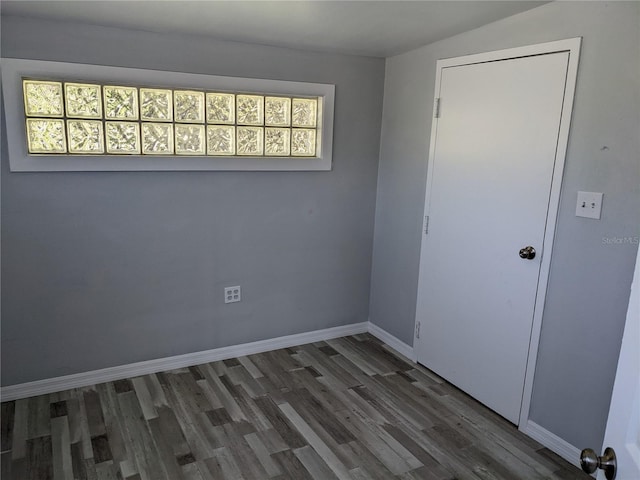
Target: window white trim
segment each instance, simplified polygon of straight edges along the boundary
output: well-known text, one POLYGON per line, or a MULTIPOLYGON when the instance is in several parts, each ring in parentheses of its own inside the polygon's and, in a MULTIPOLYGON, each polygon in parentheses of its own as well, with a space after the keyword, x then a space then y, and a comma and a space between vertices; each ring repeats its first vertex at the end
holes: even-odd
POLYGON ((332 166, 333 122, 335 85, 184 73, 82 64, 2 58, 2 86, 5 110, 10 169, 17 172, 50 171, 175 171, 204 170, 220 171, 329 171, 332 166), (22 77, 45 78, 57 77, 72 81, 87 82, 137 84, 158 87, 255 92, 261 94, 316 96, 322 98, 322 113, 318 130, 321 135, 320 157, 207 157, 115 155, 30 155, 27 150, 22 84, 22 77))

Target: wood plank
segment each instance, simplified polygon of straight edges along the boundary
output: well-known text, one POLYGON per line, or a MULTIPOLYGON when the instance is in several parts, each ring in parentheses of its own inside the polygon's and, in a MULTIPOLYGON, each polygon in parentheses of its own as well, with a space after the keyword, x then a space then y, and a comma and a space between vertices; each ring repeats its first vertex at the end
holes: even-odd
MULTIPOLYGON (((424 467, 429 473, 428 477, 439 480, 451 479, 454 475, 440 464, 437 460, 421 447, 406 433, 401 429, 393 425, 385 425, 384 427, 387 432, 391 435, 417 458, 422 463, 424 467)), ((419 470, 423 470, 421 467, 419 470)))
POLYGON ((359 441, 355 441, 344 445, 339 445, 344 455, 350 457, 354 466, 350 471, 351 474, 361 478, 369 478, 373 480, 383 480, 396 477, 380 460, 377 456, 368 449, 359 441))
POLYGON ((14 421, 15 417, 15 401, 10 401, 2 403, 0 413, 0 428, 1 452, 5 452, 12 449, 14 421))
POLYGON ((270 455, 270 453, 259 437, 257 433, 250 433, 245 435, 245 439, 256 457, 263 467, 269 478, 272 478, 282 473, 281 469, 278 466, 273 460, 270 455))
POLYGON ((344 464, 340 461, 336 455, 318 435, 287 402, 278 406, 280 409, 292 423, 305 439, 314 449, 322 459, 340 480, 351 480, 349 473, 344 464))
POLYGON ((245 356, 240 356, 242 357, 238 357, 238 360, 243 367, 247 370, 254 379, 262 378, 264 375, 260 370, 252 361, 249 357, 245 356))
POLYGON ((344 357, 350 361, 367 375, 371 376, 385 373, 385 370, 381 368, 369 359, 356 350, 351 348, 341 339, 336 339, 332 340, 328 340, 327 343, 344 357))
MULTIPOLYGON (((218 398, 219 398, 222 405, 227 411, 234 421, 248 420, 233 397, 210 365, 206 365, 202 370, 206 379, 218 398)), ((212 409, 210 407, 207 411, 212 409)))
POLYGON ((50 418, 54 418, 68 415, 67 407, 66 405, 66 401, 57 401, 50 403, 50 418))
MULTIPOLYGON (((121 463, 133 458, 133 452, 129 444, 124 441, 124 429, 127 428, 123 425, 122 416, 118 401, 118 395, 112 383, 97 385, 97 389, 101 404, 103 407, 103 417, 106 435, 108 439, 109 447, 112 453, 114 460, 121 463)), ((128 472, 130 476, 138 471, 128 472)), ((122 472, 123 477, 125 472, 122 472)))
POLYGON ((289 447, 282 438, 278 432, 274 429, 268 429, 270 430, 262 431, 258 430, 255 433, 265 446, 270 455, 272 454, 289 449, 289 447))
POLYGON ((164 407, 168 406, 168 402, 166 398, 161 384, 160 383, 156 374, 151 374, 144 377, 151 397, 152 403, 155 407, 164 407))
POLYGON ((354 411, 348 412, 336 412, 336 414, 341 420, 344 425, 358 438, 360 442, 376 456, 395 476, 406 472, 414 468, 412 465, 414 458, 409 462, 400 454, 388 443, 388 439, 383 437, 383 429, 375 429, 363 422, 363 417, 359 417, 354 411))
POLYGON ((96 466, 96 472, 97 480, 118 480, 117 468, 112 461, 105 461, 96 466))
POLYGON ((28 433, 27 429, 29 412, 28 410, 29 404, 29 399, 23 399, 15 401, 14 425, 12 433, 13 433, 12 450, 12 460, 15 460, 25 458, 26 454, 26 442, 28 433))
POLYGON ((91 437, 103 435, 107 432, 104 424, 104 420, 101 401, 97 390, 91 389, 92 390, 85 391, 83 395, 86 412, 86 416, 89 432, 91 437))
POLYGON ((204 412, 212 409, 211 405, 208 401, 206 396, 191 373, 182 373, 174 374, 172 373, 167 375, 170 387, 177 395, 189 411, 200 412, 204 412))
MULTIPOLYGON (((300 448, 293 451, 295 455, 305 468, 315 480, 331 480, 339 478, 323 460, 317 452, 310 446, 306 446, 301 448, 300 448)), ((347 478, 351 478, 350 474, 347 478)))
POLYGON ((189 463, 182 466, 182 472, 184 480, 208 480, 216 477, 203 476, 203 471, 207 472, 208 476, 208 470, 204 462, 196 462, 194 463, 189 463))
POLYGON ((71 447, 69 433, 69 425, 67 416, 58 416, 51 419, 53 470, 53 474, 54 480, 63 480, 73 478, 73 470, 71 454, 71 447))
POLYGON ((134 391, 129 392, 118 395, 118 400, 126 428, 125 436, 127 441, 131 443, 136 465, 142 480, 158 480, 167 479, 159 464, 160 460, 157 450, 151 436, 148 426, 144 420, 143 414, 134 391))
POLYGON ((133 386, 145 419, 148 421, 158 417, 152 397, 144 377, 137 377, 132 379, 133 386))
POLYGON ((17 479, 22 477, 16 476, 12 476, 12 467, 14 463, 11 458, 11 454, 10 450, 6 450, 0 454, 0 478, 7 480, 17 479))
POLYGON ((254 399, 256 403, 273 426, 287 446, 291 449, 303 447, 307 444, 305 440, 291 423, 287 416, 270 398, 265 396, 260 398, 254 399))
POLYGON ((27 473, 25 480, 53 480, 52 442, 50 436, 44 436, 27 440, 27 455, 26 459, 27 473))
POLYGON ((207 399, 210 405, 212 410, 224 408, 222 401, 220 400, 211 384, 205 379, 197 381, 198 385, 207 399))
POLYGON ((252 426, 251 431, 254 431, 255 429, 266 430, 274 428, 267 418, 258 407, 250 394, 245 389, 243 385, 230 385, 225 381, 225 377, 221 377, 221 379, 225 385, 225 386, 234 399, 247 420, 252 426))
POLYGON ((248 443, 243 435, 241 428, 237 425, 233 424, 224 424, 223 428, 228 439, 227 446, 237 463, 243 476, 247 479, 267 478, 268 474, 263 467, 261 462, 257 459, 248 443))
POLYGON ((39 437, 50 435, 50 408, 49 395, 39 395, 41 396, 31 397, 28 401, 28 418, 27 439, 33 439, 39 437))
POLYGON ((345 428, 329 409, 325 408, 321 401, 312 395, 306 388, 301 388, 284 395, 288 399, 288 403, 294 407, 302 416, 311 418, 317 422, 334 440, 338 444, 348 443, 357 440, 351 432, 345 428))
POLYGON ((87 480, 89 476, 82 449, 82 445, 79 441, 71 444, 72 470, 73 468, 73 478, 79 480, 87 480))
MULTIPOLYGON (((336 356, 330 357, 306 345, 301 348, 297 355, 301 363, 305 366, 311 366, 325 378, 327 383, 332 385, 332 388, 339 390, 345 390, 350 387, 360 385, 362 382, 346 370, 340 367, 336 363, 336 356)), ((360 371, 364 375, 368 374, 360 371)))
POLYGON ((130 379, 124 379, 122 380, 118 380, 113 382, 115 389, 116 393, 125 393, 133 390, 133 386, 130 379))
POLYGON ((261 396, 266 394, 266 392, 262 385, 247 371, 243 365, 239 365, 228 369, 225 375, 226 375, 234 386, 241 386, 253 397, 261 396))
POLYGON ((91 441, 92 445, 94 462, 97 464, 113 460, 113 457, 109 443, 109 440, 106 434, 92 437, 91 441))
POLYGON ((286 450, 273 454, 272 457, 284 474, 274 478, 280 479, 301 480, 313 480, 313 478, 309 472, 291 450, 286 450))
POLYGON ((160 461, 160 465, 167 479, 172 480, 182 480, 183 477, 181 465, 195 461, 195 459, 190 453, 176 458, 171 439, 163 435, 162 422, 160 418, 156 417, 148 421, 149 431, 157 450, 160 461))
POLYGON ((226 447, 220 447, 222 448, 215 449, 213 457, 205 460, 205 462, 211 473, 213 478, 246 480, 250 480, 250 479, 243 477, 239 467, 228 448, 226 447))
MULTIPOLYGON (((93 460, 93 447, 91 443, 91 437, 89 424, 90 418, 86 408, 84 390, 75 388, 73 393, 77 402, 77 411, 74 412, 74 421, 70 423, 70 436, 71 434, 71 425, 76 424, 77 431, 72 432, 77 435, 82 448, 82 458, 86 467, 87 474, 87 478, 91 478, 95 477, 95 466, 93 460), (87 463, 88 459, 92 461, 87 463)), ((73 436, 70 441, 74 442, 73 436)), ((99 427, 97 430, 100 431, 99 427)))
POLYGON ((125 479, 131 478, 135 476, 139 477, 136 466, 135 466, 133 461, 129 460, 121 460, 119 465, 121 476, 125 479))

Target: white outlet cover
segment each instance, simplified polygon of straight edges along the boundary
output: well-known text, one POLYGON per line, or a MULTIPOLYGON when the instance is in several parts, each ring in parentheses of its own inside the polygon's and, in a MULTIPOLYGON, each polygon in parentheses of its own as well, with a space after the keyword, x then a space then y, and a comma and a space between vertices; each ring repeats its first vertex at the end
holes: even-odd
POLYGON ((601 219, 601 213, 603 197, 603 193, 595 192, 587 192, 579 191, 577 195, 576 216, 595 219, 601 219))
POLYGON ((225 287, 224 291, 225 299, 224 298, 225 303, 232 303, 241 301, 241 286, 233 286, 231 287, 225 287))

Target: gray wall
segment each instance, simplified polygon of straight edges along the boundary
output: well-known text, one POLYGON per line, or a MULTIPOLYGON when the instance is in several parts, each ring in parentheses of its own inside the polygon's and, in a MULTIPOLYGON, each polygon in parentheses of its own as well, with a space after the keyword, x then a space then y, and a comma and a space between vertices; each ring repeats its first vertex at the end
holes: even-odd
POLYGON ((6 385, 364 321, 368 319, 370 274, 384 74, 384 59, 307 53, 291 50, 215 41, 203 37, 171 35, 2 17, 2 56, 198 73, 336 84, 333 172, 302 172, 14 173, 8 172, 7 147, 2 141, 2 385, 6 385), (243 287, 242 303, 224 305, 222 287, 239 284, 243 287))
POLYGON ((429 139, 437 59, 582 36, 583 41, 575 101, 549 287, 544 313, 530 419, 575 446, 598 448, 602 442, 624 323, 637 246, 640 205, 640 142, 640 2, 555 2, 469 32, 387 59, 374 242, 370 320, 408 344, 412 344, 429 139), (605 192, 601 221, 574 217, 577 190, 605 192), (602 238, 635 237, 635 244, 605 244, 602 238))

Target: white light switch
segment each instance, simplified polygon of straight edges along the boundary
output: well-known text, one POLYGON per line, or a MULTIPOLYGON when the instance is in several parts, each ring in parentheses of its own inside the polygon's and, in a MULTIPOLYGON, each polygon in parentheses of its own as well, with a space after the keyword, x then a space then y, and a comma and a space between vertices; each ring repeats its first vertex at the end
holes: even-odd
POLYGON ((600 219, 602 205, 603 193, 591 192, 586 192, 578 191, 577 197, 576 216, 596 219, 600 219))

